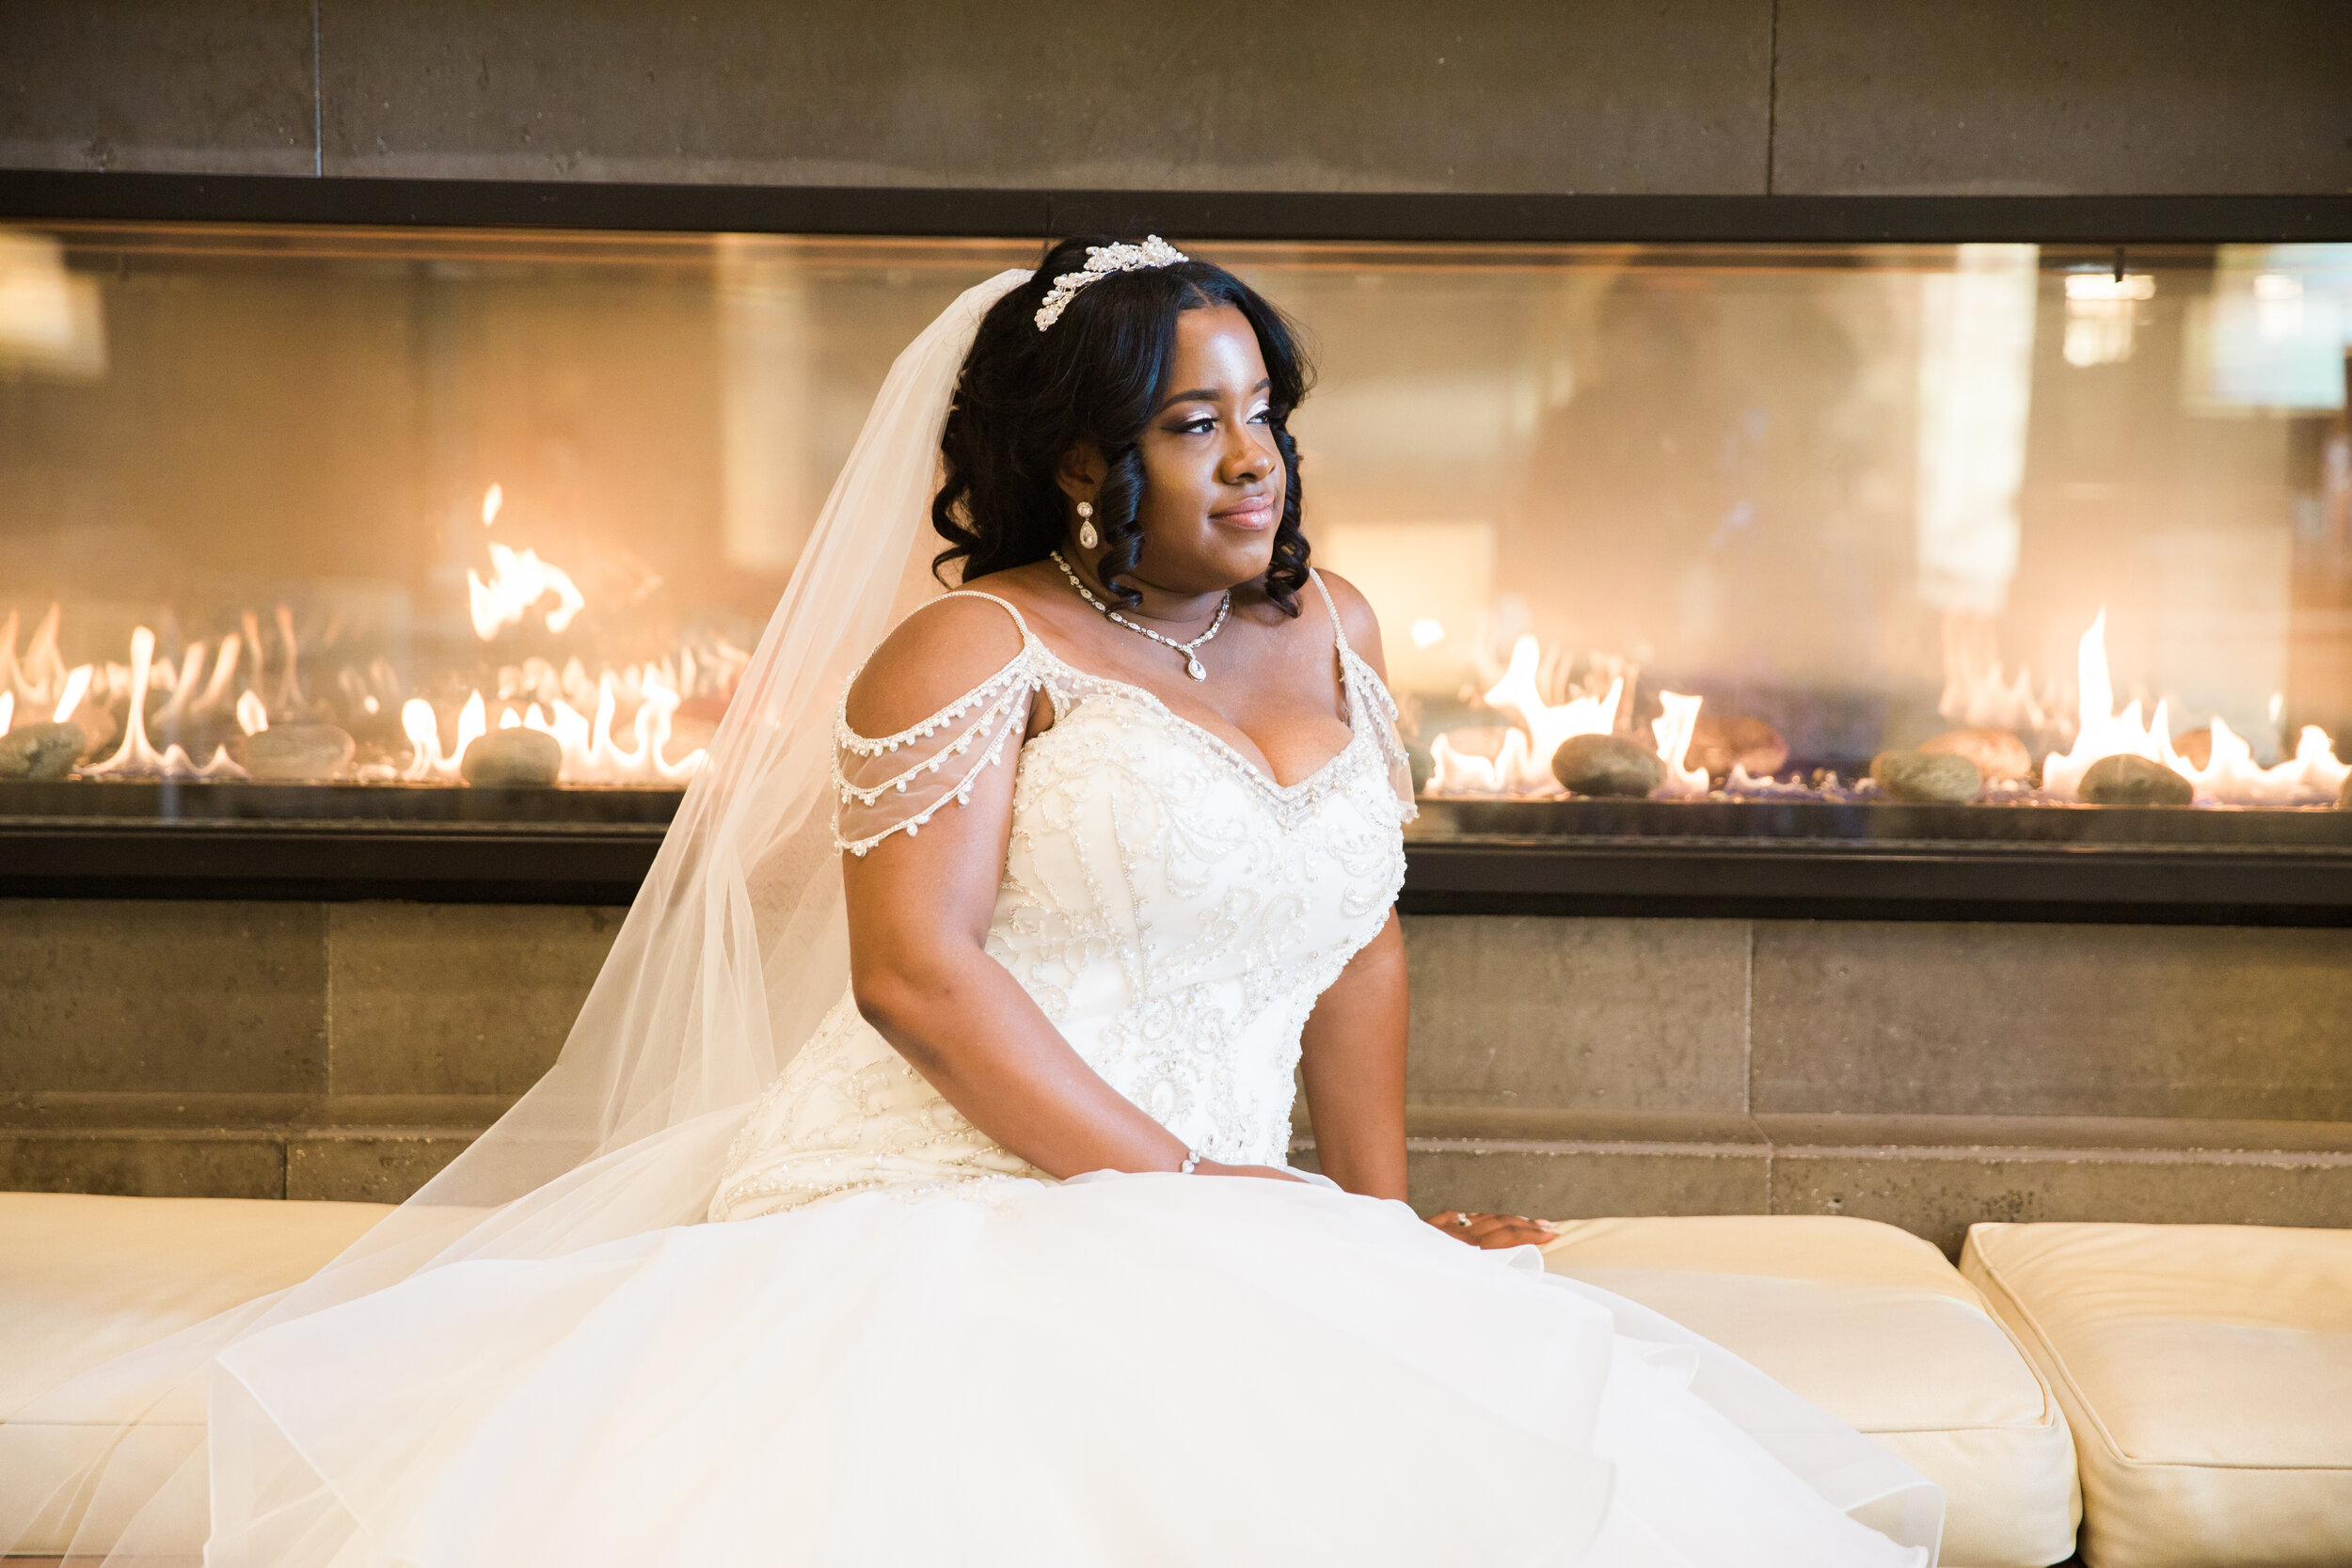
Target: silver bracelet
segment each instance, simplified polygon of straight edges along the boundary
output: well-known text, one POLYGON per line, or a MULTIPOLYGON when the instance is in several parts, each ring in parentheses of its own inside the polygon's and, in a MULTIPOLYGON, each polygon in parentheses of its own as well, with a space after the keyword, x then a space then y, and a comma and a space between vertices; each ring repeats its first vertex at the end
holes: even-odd
POLYGON ((1184 1159, 1176 1172, 1181 1175, 1192 1175, 1200 1162, 1200 1156, 1187 1146, 1184 1159))

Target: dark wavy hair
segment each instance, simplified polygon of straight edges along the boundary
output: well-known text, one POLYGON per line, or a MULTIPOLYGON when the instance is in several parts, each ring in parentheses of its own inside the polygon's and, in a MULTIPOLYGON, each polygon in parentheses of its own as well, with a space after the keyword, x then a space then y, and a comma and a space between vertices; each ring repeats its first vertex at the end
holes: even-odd
POLYGON ((950 543, 932 564, 943 582, 948 562, 962 562, 962 580, 1042 560, 1061 543, 1067 530, 1066 499, 1056 475, 1066 451, 1089 440, 1107 461, 1092 519, 1105 546, 1098 572, 1114 599, 1132 609, 1141 596, 1120 579, 1138 566, 1144 539, 1137 516, 1147 482, 1137 442, 1168 388, 1179 315, 1186 310, 1225 305, 1239 309, 1254 331, 1270 380, 1269 420, 1287 483, 1264 592, 1289 615, 1298 613, 1295 595, 1306 583, 1310 548, 1300 528, 1302 498, 1297 452, 1287 420, 1311 387, 1311 368, 1287 318, 1255 291, 1220 266, 1198 260, 1104 277, 1078 291, 1048 331, 1039 332, 1033 319, 1055 277, 1085 267, 1087 247, 1120 242, 1095 234, 1066 239, 1049 249, 1032 278, 999 300, 984 317, 962 369, 942 439, 945 481, 931 506, 934 529, 950 543))

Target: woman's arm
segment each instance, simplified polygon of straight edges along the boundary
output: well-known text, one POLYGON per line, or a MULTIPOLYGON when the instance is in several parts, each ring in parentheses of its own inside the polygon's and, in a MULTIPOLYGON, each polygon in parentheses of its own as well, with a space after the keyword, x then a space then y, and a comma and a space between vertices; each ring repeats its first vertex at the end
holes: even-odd
MULTIPOLYGON (((1320 999, 1303 1035, 1302 1074, 1322 1171, 1348 1191, 1401 1200, 1406 1196, 1405 1110, 1408 997, 1401 924, 1392 910, 1386 924, 1320 999)), ((1550 1240, 1549 1229, 1522 1216, 1445 1212, 1430 1223, 1475 1246, 1505 1247, 1550 1240)), ((1349 643, 1385 681, 1385 665, 1376 616, 1361 594, 1335 574, 1321 573, 1337 604, 1349 643)))
POLYGON ((1384 1198, 1406 1198, 1405 1077, 1406 1044, 1406 985, 1401 925, 1392 911, 1379 933, 1355 955, 1339 978, 1319 999, 1302 1036, 1302 1074, 1321 1172, 1348 1191, 1384 1198))
MULTIPOLYGON (((1302 1033, 1302 1074, 1320 1170, 1349 1192, 1402 1200, 1406 1195, 1405 1126, 1407 992, 1401 925, 1392 910, 1381 930, 1355 955, 1337 981, 1321 995, 1302 1033)), ((1317 571, 1330 593, 1349 645, 1386 679, 1377 618, 1361 594, 1335 573, 1317 571)))
MULTIPOLYGON (((860 1012, 944 1098, 990 1138, 1049 1174, 1063 1178, 1093 1170, 1176 1170, 1187 1154, 1184 1143, 1110 1086, 1079 1057, 1012 975, 983 949, 1009 844, 1016 755, 1024 728, 1018 720, 999 762, 980 768, 967 804, 938 811, 917 835, 893 834, 865 855, 843 857, 850 943, 852 991, 860 1012)), ((949 599, 909 619, 879 650, 850 692, 850 728, 865 736, 891 736, 930 717, 1000 669, 1020 648, 1019 637, 1002 610, 983 602, 949 599)), ((1197 1169, 1209 1174, 1276 1174, 1202 1160, 1197 1169)))

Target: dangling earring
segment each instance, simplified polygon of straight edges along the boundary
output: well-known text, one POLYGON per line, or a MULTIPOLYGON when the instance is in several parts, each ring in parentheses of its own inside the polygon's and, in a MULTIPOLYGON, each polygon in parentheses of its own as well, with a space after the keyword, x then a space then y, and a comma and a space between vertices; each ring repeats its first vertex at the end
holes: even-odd
POLYGON ((1090 519, 1093 512, 1092 503, 1086 501, 1081 501, 1075 506, 1081 524, 1077 536, 1077 541, 1081 548, 1090 550, 1096 547, 1100 542, 1099 535, 1090 519))

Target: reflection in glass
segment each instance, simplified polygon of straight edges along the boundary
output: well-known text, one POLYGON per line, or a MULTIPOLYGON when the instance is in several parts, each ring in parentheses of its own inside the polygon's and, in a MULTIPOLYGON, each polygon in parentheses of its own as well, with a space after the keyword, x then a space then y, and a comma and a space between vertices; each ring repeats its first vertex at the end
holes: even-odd
MULTIPOLYGON (((1422 786, 1434 796, 1558 799, 1570 742, 1586 793, 1615 765, 1642 794, 1861 802, 1910 798, 1968 758, 1978 801, 2014 808, 2105 798, 2101 759, 2135 755, 2206 805, 2317 808, 2338 799, 2352 721, 2352 444, 2344 416, 2352 246, 1708 246, 1244 244, 1199 247, 1248 275, 1304 323, 1323 376, 1298 419, 1315 558, 1373 598, 1422 786)), ((691 773, 892 356, 960 287, 1035 254, 1031 244, 115 225, 0 233, 0 813, 101 811, 128 780, 188 779, 164 811, 238 788, 261 816, 324 785, 407 801, 553 784, 548 799, 675 789, 691 773)))

